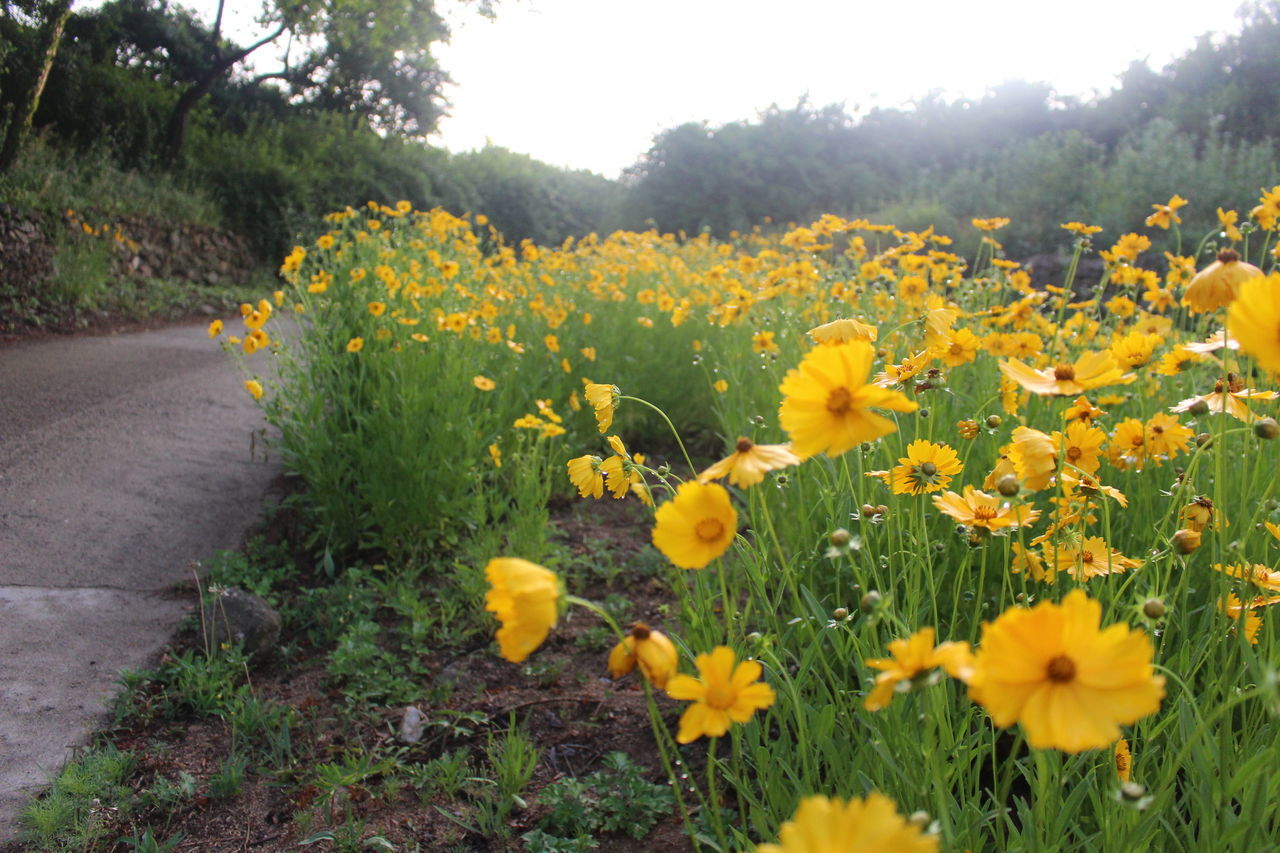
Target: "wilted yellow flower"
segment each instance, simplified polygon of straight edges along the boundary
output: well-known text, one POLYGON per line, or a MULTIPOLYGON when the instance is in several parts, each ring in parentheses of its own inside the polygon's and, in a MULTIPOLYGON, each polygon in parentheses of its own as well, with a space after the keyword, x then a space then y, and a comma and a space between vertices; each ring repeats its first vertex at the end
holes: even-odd
POLYGON ((598 498, 602 497, 604 488, 604 479, 601 469, 602 461, 599 456, 585 455, 570 460, 567 464, 568 475, 571 482, 578 488, 580 496, 598 498))
POLYGON ((637 621, 624 639, 618 643, 610 653, 608 667, 611 676, 616 679, 628 674, 638 665, 645 678, 657 688, 663 689, 678 670, 678 654, 671 640, 659 631, 653 630, 643 623, 637 621))
POLYGON ((710 653, 698 655, 695 661, 699 674, 698 678, 683 674, 674 676, 667 685, 666 692, 671 698, 694 702, 682 713, 676 740, 684 745, 702 737, 720 737, 728 732, 730 723, 747 723, 755 711, 771 707, 775 700, 774 691, 769 685, 758 681, 762 674, 762 666, 754 659, 738 662, 732 649, 720 645, 710 653))
POLYGON ((1243 612, 1245 625, 1244 631, 1247 642, 1252 645, 1256 645, 1258 641, 1257 635, 1261 626, 1261 618, 1252 605, 1246 608, 1235 593, 1229 593, 1225 599, 1219 599, 1216 608, 1230 619, 1238 623, 1243 612))
POLYGON ((1147 636, 1120 623, 1101 629, 1101 605, 1079 588, 1068 592, 1061 605, 1046 601, 1031 609, 1013 607, 985 626, 969 680, 971 698, 986 708, 997 726, 1006 727, 1020 721, 1033 748, 1055 748, 1071 753, 1110 746, 1121 736, 1119 727, 1158 711, 1164 694, 1164 677, 1154 674, 1152 644, 1147 636))
POLYGON ((1194 277, 1187 288, 1183 300, 1191 309, 1192 313, 1207 313, 1230 304, 1235 300, 1244 281, 1262 274, 1259 268, 1241 260, 1239 253, 1232 249, 1225 249, 1219 252, 1217 259, 1194 277))
POLYGON ((620 391, 616 385, 608 385, 596 383, 586 383, 584 391, 584 395, 594 411, 600 434, 604 433, 610 428, 620 395, 620 391))
POLYGON ((488 452, 490 456, 491 460, 495 467, 500 468, 502 467, 502 457, 500 447, 495 443, 491 443, 488 447, 488 452))
POLYGON ((898 392, 866 384, 874 354, 869 344, 861 340, 848 343, 819 347, 807 353, 798 367, 788 371, 779 389, 783 396, 779 413, 780 423, 790 436, 792 449, 802 460, 824 451, 830 456, 838 456, 861 443, 873 440, 896 430, 894 422, 870 410, 876 408, 900 412, 912 412, 919 407, 898 392))
POLYGON ((495 558, 490 560, 485 570, 486 579, 491 586, 485 597, 485 609, 496 614, 501 624, 497 636, 502 656, 512 662, 521 663, 544 641, 551 628, 557 624, 561 594, 559 580, 554 573, 541 566, 519 558, 495 558))
POLYGON ((674 566, 687 569, 702 569, 725 552, 732 543, 737 531, 738 518, 727 491, 719 484, 690 481, 679 485, 675 496, 657 509, 652 536, 653 543, 674 566))
POLYGON ((699 475, 699 481, 706 482, 728 476, 730 484, 745 489, 761 482, 767 472, 798 464, 800 460, 791 450, 788 444, 759 445, 744 437, 738 437, 734 453, 710 466, 699 475))

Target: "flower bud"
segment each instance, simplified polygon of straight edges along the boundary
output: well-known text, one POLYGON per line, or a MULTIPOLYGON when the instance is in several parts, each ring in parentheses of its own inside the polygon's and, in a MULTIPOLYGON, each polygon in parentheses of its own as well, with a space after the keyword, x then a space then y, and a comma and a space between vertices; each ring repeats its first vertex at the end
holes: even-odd
POLYGON ((1209 412, 1209 405, 1204 399, 1198 399, 1188 409, 1189 413, 1195 416, 1203 416, 1209 412))
POLYGON ((1143 603, 1142 612, 1145 617, 1149 619, 1160 619, 1166 614, 1166 607, 1163 601, 1157 598, 1152 598, 1143 603))
POLYGON ((838 528, 829 535, 829 541, 832 546, 839 547, 843 547, 848 545, 852 539, 852 535, 846 528, 838 528))
POLYGON ((1180 554, 1185 555, 1191 554, 1201 546, 1202 539, 1200 531, 1185 528, 1176 531, 1172 539, 1175 550, 1180 554))
POLYGON ((848 618, 849 612, 847 608, 841 607, 832 611, 832 618, 838 621, 842 621, 848 618))
POLYGON ((991 429, 999 428, 1002 424, 1002 419, 999 415, 991 414, 985 420, 986 426, 991 429))
POLYGON ((643 623, 637 622, 627 636, 610 653, 608 665, 611 674, 615 679, 627 674, 638 665, 642 673, 656 688, 663 689, 678 669, 678 654, 671 640, 662 633, 651 629, 643 623))
POLYGON ((1261 439, 1266 440, 1272 440, 1280 435, 1280 426, 1274 418, 1270 417, 1266 417, 1255 422, 1253 429, 1256 436, 1261 439))
POLYGON ((1195 442, 1198 447, 1202 447, 1207 449, 1212 447, 1212 436, 1208 433, 1200 433, 1195 436, 1195 442))
POLYGON ((1000 494, 1006 497, 1011 497, 1017 495, 1022 487, 1020 481, 1014 474, 1007 474, 1000 479, 997 483, 997 489, 1000 494))
POLYGON ((862 596, 859 605, 859 609, 864 613, 871 613, 882 603, 882 595, 873 589, 862 596))

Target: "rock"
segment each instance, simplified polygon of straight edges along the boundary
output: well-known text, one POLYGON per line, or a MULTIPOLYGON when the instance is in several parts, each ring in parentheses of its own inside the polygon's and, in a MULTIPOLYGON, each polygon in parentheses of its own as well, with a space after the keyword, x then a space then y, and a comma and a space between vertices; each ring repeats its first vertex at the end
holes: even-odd
POLYGON ((411 744, 418 742, 423 737, 426 716, 414 706, 409 706, 405 708, 399 727, 398 736, 403 742, 411 744))
POLYGON ((205 599, 203 621, 211 647, 219 647, 226 643, 241 645, 246 653, 251 655, 268 652, 275 646, 279 639, 281 628, 281 617, 261 597, 237 588, 224 588, 217 594, 205 599))

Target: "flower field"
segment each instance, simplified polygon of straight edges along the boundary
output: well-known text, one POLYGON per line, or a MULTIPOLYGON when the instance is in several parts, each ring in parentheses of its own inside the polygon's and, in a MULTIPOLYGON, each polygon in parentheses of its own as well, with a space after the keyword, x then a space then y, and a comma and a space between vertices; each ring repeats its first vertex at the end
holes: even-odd
POLYGON ((974 219, 977 252, 963 257, 948 236, 829 215, 807 225, 714 238, 649 232, 587 237, 555 247, 505 244, 484 218, 374 204, 329 215, 318 237, 283 260, 283 289, 242 311, 244 329, 212 326, 209 334, 244 362, 247 387, 278 431, 277 449, 302 480, 324 566, 371 552, 387 563, 452 567, 494 619, 495 653, 516 664, 531 659, 570 607, 598 615, 615 637, 599 649, 599 670, 644 685, 655 742, 690 840, 697 849, 797 853, 840 850, 1073 851, 1269 849, 1280 834, 1280 623, 1280 515, 1277 386, 1280 361, 1280 186, 1205 234, 1181 235, 1178 195, 1122 236, 1074 222, 1062 226, 1075 251, 1062 286, 1046 285, 1001 250, 1002 219, 974 219), (632 501, 648 506, 672 604, 665 624, 615 624, 611 612, 564 585, 548 535, 548 501, 632 501), (1074 281, 1081 257, 1098 254, 1106 268, 1097 285, 1074 281))

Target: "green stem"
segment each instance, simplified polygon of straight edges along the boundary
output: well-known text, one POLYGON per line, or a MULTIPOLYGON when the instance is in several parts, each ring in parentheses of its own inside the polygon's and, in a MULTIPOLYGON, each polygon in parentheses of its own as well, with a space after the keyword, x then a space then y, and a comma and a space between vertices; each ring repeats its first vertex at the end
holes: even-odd
POLYGON ((624 395, 620 395, 618 400, 630 400, 645 405, 657 413, 667 425, 671 431, 691 472, 697 472, 678 432, 669 418, 660 408, 649 402, 640 398, 624 395))

